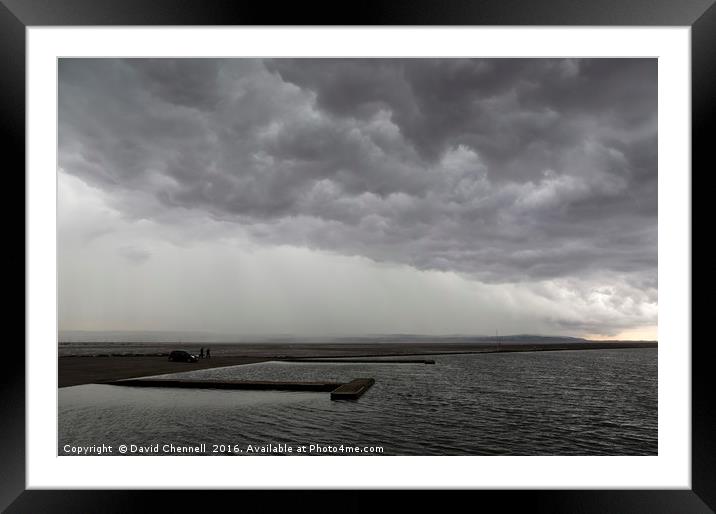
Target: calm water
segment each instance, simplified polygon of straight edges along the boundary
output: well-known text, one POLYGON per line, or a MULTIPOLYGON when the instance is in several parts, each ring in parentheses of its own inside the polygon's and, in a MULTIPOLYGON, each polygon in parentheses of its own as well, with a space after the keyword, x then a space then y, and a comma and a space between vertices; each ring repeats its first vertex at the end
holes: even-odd
POLYGON ((112 445, 115 454, 119 444, 148 446, 169 444, 180 445, 207 444, 207 454, 214 444, 236 445, 245 456, 248 445, 286 444, 292 447, 318 445, 382 446, 384 455, 657 455, 657 349, 620 349, 606 350, 435 356, 436 364, 362 364, 266 363, 164 375, 160 378, 296 380, 346 381, 360 377, 374 377, 377 383, 357 402, 333 402, 327 393, 161 389, 89 385, 59 389, 59 455, 65 455, 64 446, 112 445))

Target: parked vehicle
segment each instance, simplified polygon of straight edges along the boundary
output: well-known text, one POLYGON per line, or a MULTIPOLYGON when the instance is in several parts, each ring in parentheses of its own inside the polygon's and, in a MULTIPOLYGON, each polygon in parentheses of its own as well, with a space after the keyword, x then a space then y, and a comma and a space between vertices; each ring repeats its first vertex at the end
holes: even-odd
POLYGON ((168 361, 185 362, 198 362, 199 358, 197 356, 185 351, 176 350, 178 351, 173 351, 169 354, 168 361))

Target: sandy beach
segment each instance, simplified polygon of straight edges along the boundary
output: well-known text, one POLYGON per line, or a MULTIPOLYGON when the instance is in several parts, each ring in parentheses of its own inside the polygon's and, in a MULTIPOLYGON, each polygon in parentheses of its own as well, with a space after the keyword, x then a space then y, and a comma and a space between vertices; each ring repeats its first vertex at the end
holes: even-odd
POLYGON ((58 361, 58 387, 64 387, 101 382, 194 370, 253 363, 267 360, 266 358, 244 357, 214 357, 194 363, 169 362, 165 356, 122 356, 120 357, 60 357, 58 361))

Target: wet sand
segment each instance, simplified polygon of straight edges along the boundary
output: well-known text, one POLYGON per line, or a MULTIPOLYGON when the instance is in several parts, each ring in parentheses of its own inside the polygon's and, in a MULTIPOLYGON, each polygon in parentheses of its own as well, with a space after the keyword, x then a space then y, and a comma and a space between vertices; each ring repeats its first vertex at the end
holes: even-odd
POLYGON ((130 356, 108 357, 81 357, 60 357, 58 361, 58 387, 65 387, 91 383, 98 383, 129 378, 134 378, 202 369, 253 363, 270 360, 266 358, 248 357, 214 357, 194 363, 170 362, 166 356, 130 356))
MULTIPOLYGON (((657 342, 591 342, 573 343, 540 343, 506 342, 499 345, 482 343, 478 344, 422 343, 412 344, 394 343, 331 344, 249 344, 240 346, 242 355, 218 355, 193 363, 169 362, 166 355, 88 356, 63 356, 58 359, 58 386, 63 387, 195 370, 254 363, 275 360, 292 360, 304 358, 351 357, 377 357, 474 353, 576 350, 584 350, 614 348, 657 348, 657 342)), ((221 345, 212 346, 212 354, 221 352, 221 345)))

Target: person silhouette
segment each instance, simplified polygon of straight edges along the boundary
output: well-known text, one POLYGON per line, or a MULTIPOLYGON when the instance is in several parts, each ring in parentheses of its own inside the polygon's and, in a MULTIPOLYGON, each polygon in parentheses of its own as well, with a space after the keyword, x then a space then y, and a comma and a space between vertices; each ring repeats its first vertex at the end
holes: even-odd
POLYGON ((210 350, 208 347, 206 350, 206 358, 210 358, 210 350))
POLYGON ((199 356, 202 360, 204 357, 204 349, 203 346, 200 350, 200 352, 199 356))

